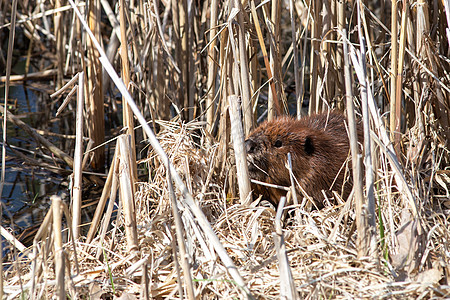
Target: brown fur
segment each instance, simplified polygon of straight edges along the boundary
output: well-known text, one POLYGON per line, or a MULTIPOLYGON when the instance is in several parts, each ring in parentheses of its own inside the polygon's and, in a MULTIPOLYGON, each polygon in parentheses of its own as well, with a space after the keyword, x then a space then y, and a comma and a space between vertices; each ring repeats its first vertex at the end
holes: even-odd
MULTIPOLYGON (((291 152, 294 176, 309 196, 313 198, 317 207, 323 207, 322 202, 324 198, 323 189, 328 195, 331 187, 340 194, 344 180, 345 167, 341 169, 349 154, 349 141, 345 125, 346 119, 342 114, 335 112, 328 114, 317 114, 297 120, 289 117, 282 117, 270 122, 265 122, 253 131, 246 140, 247 157, 250 177, 260 181, 285 186, 291 186, 289 172, 285 165, 287 165, 287 154, 291 152)), ((280 197, 287 193, 283 190, 265 187, 260 185, 252 184, 255 194, 262 194, 265 198, 275 204, 279 202, 280 197)), ((352 186, 348 183, 344 188, 344 200, 348 195, 352 186)))

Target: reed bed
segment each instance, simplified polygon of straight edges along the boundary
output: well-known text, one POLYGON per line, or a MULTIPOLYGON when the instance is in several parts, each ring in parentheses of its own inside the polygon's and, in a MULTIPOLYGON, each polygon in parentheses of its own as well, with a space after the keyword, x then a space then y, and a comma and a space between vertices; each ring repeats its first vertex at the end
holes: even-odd
POLYGON ((0 2, 0 40, 9 42, 1 47, 0 66, 4 66, 5 104, 1 109, 4 120, 25 130, 43 153, 52 154, 52 164, 74 172, 75 182, 68 202, 56 196, 30 247, 26 247, 3 227, 1 233, 8 243, 0 284, 0 298, 168 298, 207 299, 400 298, 450 298, 450 157, 449 153, 450 117, 450 9, 446 1, 318 1, 131 1, 49 2, 47 3, 28 1, 0 2), (243 139, 261 120, 289 114, 298 116, 329 110, 347 111, 352 161, 344 170, 353 174, 354 189, 348 200, 336 193, 322 210, 313 209, 308 199, 290 192, 277 208, 250 194, 243 139), (16 81, 47 81, 43 98, 55 104, 54 111, 72 116, 76 141, 62 149, 6 109, 9 86, 16 81), (103 189, 92 222, 81 224, 83 182, 88 178, 100 183, 103 189), (20 34, 28 63, 25 74, 11 74, 16 29, 20 34), (364 125, 364 153, 356 142, 355 123, 359 118, 364 125), (113 158, 106 160, 105 145, 114 150, 113 158), (121 132, 108 127, 119 122, 121 132), (97 177, 107 169, 106 181, 97 177))

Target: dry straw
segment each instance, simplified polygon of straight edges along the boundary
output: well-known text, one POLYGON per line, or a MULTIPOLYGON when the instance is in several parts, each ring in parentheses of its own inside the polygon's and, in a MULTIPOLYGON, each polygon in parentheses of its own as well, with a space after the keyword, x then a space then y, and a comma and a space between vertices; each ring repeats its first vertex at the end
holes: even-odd
MULTIPOLYGON (((6 298, 74 298, 134 297, 144 299, 199 298, 203 299, 448 298, 450 287, 450 222, 450 156, 449 149, 450 93, 449 4, 422 0, 397 2, 289 1, 95 1, 85 3, 69 1, 70 7, 59 1, 15 6, 18 1, 1 2, 0 30, 9 28, 8 56, 0 61, 7 68, 0 81, 5 82, 4 121, 23 129, 45 153, 55 155, 48 163, 55 170, 72 170, 75 177, 70 209, 61 198, 52 197, 52 204, 28 249, 3 226, 0 232, 7 242, 0 292, 6 298), (289 167, 292 187, 284 187, 288 199, 277 209, 251 193, 243 140, 259 120, 289 113, 301 116, 308 113, 341 110, 347 114, 351 151, 353 191, 346 200, 336 191, 322 210, 312 209, 311 200, 296 191, 292 168, 294 156, 279 162, 279 168, 289 167), (69 101, 77 94, 75 149, 60 149, 6 108, 11 82, 27 80, 31 82, 50 79, 52 92, 46 92, 58 106, 58 116, 73 113, 69 101), (82 225, 81 178, 95 178, 91 170, 103 168, 105 120, 122 109, 123 132, 113 129, 108 143, 114 151, 92 221, 82 225), (41 69, 25 74, 10 75, 15 29, 19 28, 29 41, 28 64, 37 60, 30 53, 45 52, 41 69), (359 119, 364 127, 364 148, 357 142, 359 119)), ((21 154, 25 162, 37 161, 21 154)))

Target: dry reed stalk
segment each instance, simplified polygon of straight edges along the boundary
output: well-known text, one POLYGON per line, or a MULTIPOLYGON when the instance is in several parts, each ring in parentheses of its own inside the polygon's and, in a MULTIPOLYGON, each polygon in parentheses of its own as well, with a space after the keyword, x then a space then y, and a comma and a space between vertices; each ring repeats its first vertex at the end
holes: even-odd
POLYGON ((321 70, 319 63, 320 42, 321 38, 320 37, 321 19, 320 10, 322 5, 320 0, 311 0, 309 5, 312 11, 313 16, 311 26, 311 41, 310 64, 310 69, 312 73, 310 79, 310 89, 309 114, 311 114, 315 112, 319 112, 319 107, 320 103, 318 93, 318 77, 321 70))
MULTIPOLYGON (((195 295, 194 290, 191 272, 191 266, 190 262, 192 259, 189 254, 186 250, 185 243, 185 235, 183 226, 180 214, 177 205, 177 201, 173 187, 172 178, 170 169, 166 169, 167 177, 167 181, 169 193, 169 197, 171 202, 172 212, 175 223, 176 236, 181 258, 182 263, 181 263, 183 271, 183 278, 187 293, 187 298, 191 300, 195 299, 195 295)), ((183 291, 181 287, 179 291, 180 298, 183 298, 183 291)), ((177 261, 176 256, 176 250, 174 246, 174 260, 177 261)), ((179 281, 180 287, 181 285, 181 281, 179 281)))
MULTIPOLYGON (((126 8, 124 0, 120 0, 119 10, 120 20, 120 30, 121 42, 120 51, 122 66, 122 79, 124 82, 125 86, 129 87, 130 81, 130 74, 128 54, 128 43, 127 34, 126 17, 126 8)), ((123 119, 124 127, 126 128, 125 133, 130 135, 131 140, 130 143, 130 147, 131 161, 130 166, 131 176, 133 176, 134 180, 137 180, 137 173, 136 156, 135 141, 134 122, 133 115, 131 110, 122 97, 123 104, 123 119)), ((134 195, 135 189, 134 184, 132 188, 134 195)))
MULTIPOLYGON (((111 190, 112 194, 111 186, 114 181, 115 171, 116 166, 117 158, 116 152, 115 151, 113 158, 110 169, 108 172, 108 175, 102 190, 102 193, 97 205, 95 212, 90 225, 88 233, 86 237, 86 243, 89 244, 92 240, 97 232, 99 222, 106 204, 107 197, 111 190)), ((114 202, 115 198, 110 198, 110 202, 114 202)), ((116 145, 116 149, 118 149, 117 144, 116 145)))
MULTIPOLYGON (((119 178, 118 174, 119 166, 119 161, 117 157, 118 153, 117 150, 114 155, 113 161, 111 165, 111 172, 108 178, 113 178, 110 181, 108 189, 106 189, 106 184, 102 194, 102 198, 106 200, 106 197, 103 197, 103 195, 109 193, 109 199, 108 206, 106 211, 103 215, 102 223, 99 230, 98 234, 99 236, 98 245, 103 245, 109 227, 111 223, 111 219, 116 198, 118 189, 119 181, 118 183, 119 178)), ((102 249, 98 248, 96 257, 99 258, 102 254, 102 249)), ((105 205, 103 202, 102 209, 99 211, 102 212, 105 205)), ((116 143, 116 149, 118 149, 118 143, 116 143)), ((98 208, 96 212, 97 215, 98 208)))
MULTIPOLYGON (((69 225, 72 223, 72 216, 69 210, 68 206, 65 202, 61 202, 61 206, 68 224, 67 237, 67 241, 72 241, 73 251, 73 256, 70 258, 74 260, 75 268, 76 273, 72 276, 76 276, 80 274, 80 270, 78 258, 77 247, 77 243, 75 239, 74 232, 73 228, 69 225)), ((70 267, 70 263, 67 269, 70 273, 71 270, 70 267)), ((73 284, 73 281, 71 281, 71 284, 73 284)), ((71 276, 69 279, 72 280, 71 276)))
POLYGON ((210 133, 212 133, 214 125, 213 120, 214 120, 215 104, 214 100, 216 97, 216 85, 215 85, 217 74, 217 67, 216 63, 217 57, 215 47, 216 49, 217 41, 216 37, 217 31, 218 0, 211 0, 210 13, 209 43, 210 43, 208 51, 207 61, 208 67, 207 87, 206 110, 206 114, 207 128, 210 133))
POLYGON ((57 74, 56 87, 59 88, 63 86, 64 72, 64 63, 63 65, 64 57, 64 31, 62 14, 59 10, 62 5, 61 0, 55 0, 55 11, 58 11, 54 17, 54 26, 56 41, 56 55, 58 63, 57 64, 57 74))
MULTIPOLYGON (((367 44, 368 46, 368 50, 370 62, 368 62, 372 65, 375 64, 378 74, 382 82, 383 88, 384 89, 387 100, 389 103, 389 89, 384 77, 383 75, 382 77, 383 72, 377 57, 375 53, 374 46, 372 45, 371 36, 373 36, 374 35, 369 32, 370 30, 366 20, 365 14, 362 14, 362 19, 364 32, 366 39, 367 44)), ((371 73, 372 83, 374 80, 374 73, 373 75, 374 70, 375 69, 371 68, 371 73)), ((366 8, 364 4, 363 2, 363 6, 366 8)))
POLYGON ((401 128, 402 110, 402 92, 403 84, 402 86, 403 76, 403 68, 405 56, 406 42, 406 32, 407 30, 406 25, 406 21, 408 17, 409 11, 409 5, 407 1, 403 1, 401 21, 400 43, 398 53, 398 62, 396 79, 397 81, 395 86, 396 88, 395 116, 394 139, 394 147, 397 153, 401 153, 400 145, 402 132, 401 128))
MULTIPOLYGON (((345 98, 346 96, 345 70, 344 72, 345 65, 345 61, 343 52, 343 48, 338 43, 336 46, 336 69, 339 81, 336 85, 337 91, 345 98)), ((345 3, 342 1, 337 1, 336 6, 336 21, 338 33, 336 34, 336 41, 343 40, 339 38, 339 35, 342 31, 346 25, 345 8, 345 3)), ((338 102, 338 108, 344 110, 344 106, 346 102, 343 98, 342 100, 338 102), (339 107, 341 103, 342 107, 339 107)))
MULTIPOLYGON (((278 115, 279 117, 279 111, 275 112, 273 108, 276 106, 275 102, 277 98, 280 99, 279 86, 280 82, 281 66, 281 58, 279 48, 280 18, 281 0, 271 0, 270 23, 267 23, 268 17, 265 18, 267 27, 269 32, 269 43, 270 47, 269 58, 270 67, 272 72, 272 81, 275 89, 269 89, 268 98, 268 119, 270 120, 274 119, 278 115)), ((262 6, 263 12, 266 7, 262 6)))
POLYGON ((16 249, 20 251, 24 256, 31 257, 28 252, 28 249, 16 238, 2 226, 0 228, 0 235, 7 241, 16 249))
POLYGON ((282 196, 279 202, 275 219, 275 232, 273 232, 273 238, 277 256, 278 260, 278 264, 280 277, 280 297, 284 299, 298 299, 298 294, 296 290, 288 257, 287 257, 285 240, 284 235, 282 229, 282 224, 281 219, 286 201, 286 197, 282 196))
POLYGON ((249 75, 247 45, 246 46, 245 36, 244 15, 245 11, 240 0, 234 0, 234 7, 240 11, 237 16, 238 22, 238 41, 239 57, 240 75, 241 99, 242 115, 244 131, 245 137, 249 134, 253 127, 253 117, 251 97, 251 91, 249 75))
POLYGON ((175 86, 177 98, 176 106, 181 108, 184 107, 184 89, 183 74, 184 70, 183 67, 185 63, 183 58, 183 54, 181 44, 181 29, 180 20, 179 5, 179 1, 175 0, 171 0, 171 10, 172 16, 173 30, 172 41, 174 45, 175 57, 175 61, 182 64, 179 69, 180 73, 176 74, 177 78, 175 78, 177 83, 175 86))
POLYGON ((85 101, 84 94, 84 72, 81 72, 79 76, 78 89, 77 99, 76 114, 76 136, 75 145, 74 160, 73 175, 74 181, 72 189, 72 212, 73 220, 72 227, 74 231, 74 235, 75 241, 79 238, 79 228, 81 220, 82 192, 82 172, 83 168, 82 164, 83 152, 83 125, 84 121, 83 114, 83 105, 85 101))
POLYGON ((397 6, 397 0, 391 2, 392 6, 391 7, 391 52, 390 50, 391 58, 390 83, 390 124, 389 128, 391 133, 391 141, 395 143, 395 133, 394 131, 397 126, 397 122, 401 121, 396 119, 397 115, 396 109, 398 105, 397 106, 397 101, 401 101, 401 99, 397 99, 397 89, 396 87, 398 70, 397 72, 398 64, 398 58, 397 54, 398 50, 398 40, 397 15, 398 11, 397 6))
MULTIPOLYGON (((94 45, 91 39, 87 39, 88 64, 86 73, 89 80, 86 81, 88 87, 86 107, 88 112, 88 130, 89 136, 94 142, 95 147, 103 144, 105 139, 104 108, 104 102, 102 86, 102 67, 99 58, 99 54, 94 45)), ((89 3, 88 14, 88 22, 90 28, 97 40, 101 38, 100 30, 101 10, 99 0, 95 0, 89 3)), ((92 163, 93 170, 102 170, 104 167, 105 159, 104 146, 99 146, 94 152, 92 163)))
MULTIPOLYGON (((296 191, 295 186, 295 179, 292 166, 292 157, 291 153, 288 153, 287 158, 288 168, 290 176, 290 184, 291 182, 290 191, 293 199, 293 203, 296 207, 297 206, 299 205, 296 191)), ((295 216, 296 220, 300 220, 300 216, 298 210, 295 211, 295 216)))
MULTIPOLYGON (((7 110, 6 119, 12 123, 19 127, 23 130, 35 140, 40 144, 46 148, 56 156, 62 160, 71 168, 73 167, 73 161, 72 157, 71 157, 54 145, 49 141, 36 132, 36 130, 32 128, 10 112, 7 110)), ((4 115, 4 107, 0 105, 0 112, 4 115)))
MULTIPOLYGON (((447 21, 447 28, 445 29, 446 31, 447 39, 450 49, 450 3, 444 1, 444 5, 445 13, 447 21)), ((422 0, 419 0, 419 5, 423 3, 422 0)))
POLYGON ((358 27, 358 33, 360 45, 360 54, 362 70, 362 77, 365 81, 361 86, 361 95, 362 117, 364 136, 364 154, 365 176, 367 203, 366 201, 367 207, 362 210, 362 215, 356 217, 361 218, 358 223, 361 228, 360 233, 364 232, 363 236, 358 236, 361 243, 359 246, 359 253, 360 257, 368 255, 373 259, 376 259, 376 239, 375 208, 374 185, 374 173, 372 164, 370 126, 368 102, 368 91, 370 90, 370 86, 366 69, 366 62, 365 39, 362 32, 361 17, 362 2, 360 0, 357 5, 358 11, 358 17, 357 21, 358 27))
POLYGON ((190 107, 189 90, 190 89, 189 82, 190 75, 189 72, 189 60, 188 56, 189 46, 189 32, 190 32, 188 16, 188 4, 187 0, 180 1, 175 1, 175 4, 178 8, 179 25, 180 49, 180 57, 179 62, 183 62, 181 65, 181 81, 179 82, 182 93, 180 100, 182 99, 181 106, 185 109, 183 114, 184 120, 191 120, 190 115, 192 107, 190 107))
POLYGON ((270 63, 261 30, 259 23, 259 21, 256 10, 255 4, 253 0, 250 1, 252 15, 258 38, 261 49, 263 56, 267 74, 270 85, 270 90, 272 94, 273 100, 273 107, 268 107, 268 120, 272 120, 275 115, 281 115, 280 105, 275 85, 272 68, 270 63))
MULTIPOLYGON (((11 25, 9 34, 8 47, 6 66, 5 94, 3 107, 6 108, 7 104, 9 92, 12 59, 15 31, 16 20, 17 0, 13 0, 11 7, 11 25)), ((2 130, 2 162, 0 184, 0 200, 2 195, 5 181, 6 163, 6 152, 7 130, 7 122, 6 122, 8 114, 7 108, 2 110, 3 115, 2 130)), ((3 299, 3 288, 4 284, 3 280, 3 270, 0 274, 0 299, 3 299)), ((3 247, 4 246, 0 245, 0 265, 3 266, 3 247)), ((2 205, 0 202, 0 226, 2 226, 2 222, 3 214, 2 205)))
MULTIPOLYGON (((17 0, 13 0, 11 7, 11 25, 9 33, 8 48, 7 53, 5 81, 5 93, 3 107, 5 108, 7 107, 9 92, 11 72, 12 58, 15 36, 15 31, 17 8, 17 0)), ((6 160, 6 152, 7 130, 7 123, 6 121, 10 113, 5 109, 2 108, 3 119, 2 126, 2 137, 3 141, 2 146, 2 166, 1 170, 0 191, 0 197, 1 197, 5 180, 6 160)), ((0 275, 0 282, 1 288, 3 285, 2 277, 4 276, 0 275)), ((3 293, 3 289, 1 290, 0 295, 1 297, 3 293)), ((2 215, 0 215, 0 224, 1 222, 2 215)), ((0 254, 0 258, 2 258, 2 254, 0 254)))
MULTIPOLYGON (((307 37, 308 33, 307 29, 310 23, 310 14, 308 11, 308 15, 304 31, 303 41, 302 58, 302 62, 300 80, 300 105, 302 109, 303 107, 305 90, 304 86, 305 80, 305 74, 307 55, 307 37)), ((299 120, 302 114, 303 114, 303 110, 301 110, 301 113, 297 112, 297 117, 299 120)))
POLYGON ((31 279, 30 277, 31 284, 26 284, 30 286, 31 299, 35 299, 36 288, 36 284, 40 274, 42 263, 46 259, 43 252, 38 251, 38 244, 39 240, 45 240, 44 238, 48 233, 49 228, 51 223, 53 219, 53 209, 50 208, 47 213, 33 240, 33 259, 31 265, 31 279), (40 255, 42 255, 42 259, 38 260, 40 255))
MULTIPOLYGON (((94 141, 90 139, 86 138, 83 139, 86 139, 88 142, 85 149, 85 154, 82 161, 81 168, 82 170, 86 170, 85 169, 87 165, 88 159, 89 159, 91 155, 90 155, 92 150, 93 150, 94 141)), ((86 171, 83 171, 83 173, 88 174, 90 174, 86 171)))
MULTIPOLYGON (((368 104, 372 120, 379 136, 383 146, 386 150, 389 161, 394 167, 394 176, 400 192, 407 198, 409 205, 414 217, 419 216, 418 205, 417 207, 416 198, 413 194, 404 175, 400 164, 381 118, 378 108, 373 95, 371 89, 367 89, 368 95, 368 104)), ((353 46, 349 42, 350 51, 350 55, 360 86, 367 85, 362 64, 358 59, 356 55, 356 51, 353 46)))
POLYGON ((329 110, 328 105, 335 96, 334 89, 336 80, 333 75, 332 68, 334 58, 331 58, 331 45, 329 40, 333 38, 333 31, 331 31, 331 24, 334 17, 332 7, 333 1, 322 1, 321 16, 322 17, 321 24, 321 30, 320 34, 321 38, 320 45, 320 65, 323 71, 318 73, 318 77, 319 89, 317 92, 319 111, 325 111, 329 110))
MULTIPOLYGON (((353 186, 355 201, 355 208, 358 237, 363 237, 365 234, 364 220, 362 220, 363 214, 364 197, 363 192, 363 171, 361 161, 362 156, 359 151, 358 142, 358 138, 355 111, 353 100, 352 84, 350 72, 350 68, 348 56, 348 50, 347 41, 343 39, 343 46, 344 72, 346 92, 346 97, 347 115, 349 130, 349 137, 352 161, 353 186)), ((343 37, 346 37, 346 29, 344 28, 341 33, 343 37)), ((359 251, 360 255, 363 255, 363 251, 360 247, 359 251)))
POLYGON ((144 279, 142 284, 143 286, 141 293, 141 299, 149 300, 150 298, 150 292, 149 287, 150 289, 150 284, 148 276, 148 267, 146 263, 145 262, 142 266, 143 279, 144 279))
MULTIPOLYGON (((434 91, 436 95, 437 100, 435 106, 436 106, 435 111, 436 116, 443 129, 443 135, 447 142, 443 143, 447 146, 449 145, 450 133, 450 113, 448 108, 450 104, 449 97, 450 92, 448 88, 444 90, 437 86, 434 87, 434 91)), ((426 52, 426 57, 427 57, 432 70, 434 74, 439 74, 439 68, 431 48, 432 46, 429 44, 425 46, 426 52)))
POLYGON ((56 285, 55 287, 57 292, 55 293, 58 299, 65 299, 65 284, 64 280, 65 274, 65 260, 62 241, 62 228, 61 224, 62 220, 61 207, 61 198, 58 196, 52 196, 53 224, 54 245, 55 259, 54 261, 55 265, 55 269, 56 285))
MULTIPOLYGON (((50 69, 50 70, 28 73, 25 75, 10 75, 9 77, 9 81, 14 81, 35 80, 45 80, 57 74, 57 69, 50 69)), ((1 76, 0 78, 0 82, 6 82, 6 76, 1 76)))
POLYGON ((136 218, 136 214, 134 192, 134 180, 131 171, 131 164, 133 164, 130 145, 131 139, 130 135, 123 134, 118 139, 119 153, 118 157, 119 161, 118 172, 119 172, 120 192, 120 200, 123 206, 124 222, 127 240, 127 249, 132 253, 138 250, 138 240, 136 218))
POLYGON ((295 87, 295 91, 297 107, 297 118, 301 118, 302 105, 300 89, 299 66, 298 58, 297 35, 296 24, 294 14, 294 2, 295 1, 291 0, 289 2, 289 13, 291 24, 292 40, 292 44, 294 60, 294 73, 295 87))
POLYGON ((187 91, 189 112, 189 121, 194 120, 197 116, 197 107, 198 101, 195 100, 196 91, 195 87, 196 83, 195 68, 194 52, 195 48, 193 42, 196 34, 194 28, 194 17, 193 2, 186 1, 186 17, 187 15, 186 24, 187 28, 186 32, 187 42, 187 48, 186 54, 188 66, 188 80, 186 83, 187 87, 187 91))
POLYGON ((231 135, 232 137, 236 162, 237 175, 239 188, 240 201, 242 205, 248 205, 251 200, 251 187, 249 177, 244 140, 245 139, 241 121, 242 119, 239 112, 238 98, 234 95, 230 95, 228 98, 229 104, 229 108, 231 127, 231 135))
MULTIPOLYGON (((382 68, 389 59, 386 55, 376 58, 384 53, 376 29, 378 25, 388 32, 383 23, 374 26, 375 32, 369 29, 377 18, 363 20, 362 29, 367 40, 370 65, 376 65, 379 77, 362 75, 362 60, 357 58, 351 44, 350 49, 358 85, 367 86, 370 116, 374 130, 372 135, 375 170, 379 179, 376 188, 379 211, 380 245, 378 255, 388 259, 379 270, 365 260, 357 259, 356 235, 350 229, 356 213, 350 209, 350 201, 328 206, 319 211, 309 211, 302 205, 294 208, 301 216, 295 223, 284 228, 286 251, 297 290, 301 298, 314 298, 326 296, 372 298, 381 297, 445 297, 446 267, 434 268, 435 257, 444 257, 448 247, 448 223, 444 216, 448 209, 445 190, 449 188, 444 169, 448 162, 444 122, 447 117, 445 110, 438 111, 447 105, 448 76, 445 72, 446 43, 441 21, 424 34, 417 32, 416 41, 421 34, 422 50, 411 48, 409 26, 405 51, 411 55, 404 62, 405 79, 402 83, 402 98, 409 102, 411 84, 409 79, 419 73, 421 85, 414 91, 422 91, 416 106, 416 126, 406 123, 408 134, 402 135, 403 145, 401 156, 407 157, 407 162, 402 166, 393 152, 383 124, 386 100, 379 97, 374 102, 374 96, 382 95, 381 80, 390 74, 382 68), (402 210, 411 210, 416 221, 423 222, 425 232, 423 244, 428 247, 423 256, 416 259, 420 279, 408 273, 408 282, 395 277, 395 273, 403 271, 393 264, 393 253, 402 249, 402 225, 400 218, 402 210), (429 284, 420 278, 438 278, 429 284), (420 219, 420 211, 427 213, 428 218, 420 219), (389 241, 387 246, 383 246, 383 240, 389 241), (416 198, 424 200, 417 204, 416 198)), ((259 298, 280 298, 279 274, 273 239, 273 209, 262 207, 234 205, 228 190, 223 187, 225 179, 216 177, 215 171, 209 171, 208 180, 203 180, 207 172, 192 160, 201 160, 201 151, 209 149, 204 141, 210 138, 200 135, 200 143, 181 157, 174 155, 184 143, 174 143, 164 149, 169 152, 171 161, 189 184, 196 202, 207 216, 227 253, 239 267, 239 274, 247 280, 252 292, 259 298), (202 173, 200 181, 196 176, 196 167, 202 173)), ((136 210, 138 221, 145 228, 139 232, 140 243, 148 245, 145 251, 152 254, 143 258, 142 271, 148 262, 152 283, 152 296, 169 298, 177 294, 176 277, 169 241, 173 239, 170 230, 173 220, 169 212, 164 172, 162 166, 150 173, 164 180, 141 185, 149 188, 144 199, 137 199, 143 208, 136 210)), ((195 276, 198 297, 239 298, 243 293, 226 280, 226 267, 217 262, 211 247, 189 209, 185 208, 186 247, 199 267, 195 276)), ((139 286, 140 271, 127 271, 124 276, 121 270, 129 261, 119 226, 115 226, 111 231, 101 231, 99 239, 112 246, 103 253, 111 267, 111 275, 127 282, 124 287, 127 292, 139 286)), ((217 42, 222 57, 217 64, 220 68, 220 109, 216 117, 221 119, 221 141, 225 143, 222 158, 225 171, 229 169, 226 155, 229 124, 226 107, 228 94, 226 80, 238 79, 236 70, 230 71, 237 59, 232 55, 228 37, 217 42)), ((39 291, 34 295, 42 298, 53 292, 54 282, 45 279, 54 277, 47 249, 49 244, 45 238, 39 244, 41 274, 37 274, 36 281, 39 291)), ((130 54, 141 55, 141 43, 156 50, 158 37, 152 36, 154 27, 148 22, 148 29, 139 26, 134 13, 130 18, 132 48, 130 54), (149 36, 149 43, 142 42, 149 36)), ((159 65, 156 72, 146 76, 148 65, 141 66, 137 60, 129 59, 129 64, 137 73, 133 79, 137 86, 146 85, 139 97, 156 97, 153 87, 161 88, 159 65)), ((325 81, 319 81, 314 90, 320 92, 320 96, 329 95, 328 86, 335 80, 333 66, 327 58, 323 64, 325 81)), ((82 274, 87 282, 103 263, 94 260, 91 252, 82 253, 81 268, 90 269, 90 275, 82 274)), ((177 44, 170 40, 173 29, 169 15, 162 20, 161 31, 170 51, 178 51, 177 44)), ((20 280, 7 270, 4 275, 9 279, 5 294, 20 296, 20 280)), ((169 99, 179 99, 175 95, 181 81, 175 75, 164 83, 169 99)), ((288 17, 282 15, 280 38, 288 41, 290 34, 288 17)), ((257 94, 264 102, 268 92, 256 84, 257 70, 252 69, 252 83, 257 94)), ((195 28, 190 42, 202 45, 200 28, 195 28)), ((197 53, 193 52, 198 67, 195 78, 206 73, 197 53)), ((150 4, 144 1, 138 4, 131 1, 129 11, 142 12, 141 6, 150 4)), ((443 8, 436 3, 431 12, 442 20, 443 8)), ((333 14, 332 6, 323 11, 321 2, 318 11, 325 14, 333 14)), ((205 90, 206 77, 196 85, 199 91, 205 90)), ((81 59, 66 67, 76 71, 81 59)), ((218 23, 223 23, 227 16, 225 10, 219 16, 218 23)), ((250 50, 250 55, 255 63, 260 54, 250 50)), ((356 31, 352 30, 347 38, 356 41, 356 31)), ((308 33, 303 36, 307 44, 302 50, 309 50, 311 40, 305 39, 308 33)), ((111 224, 106 212, 102 227, 111 224)), ((415 22, 413 10, 406 22, 415 22)), ((106 278, 102 274, 92 280, 99 282, 106 278)), ((205 167, 214 164, 217 160, 212 159, 210 164, 206 158, 205 167)), ((359 110, 358 99, 354 99, 355 111, 359 110)), ((78 281, 74 284, 77 289, 85 284, 78 281)), ((27 268, 24 260, 15 265, 27 268)), ((155 105, 155 111, 161 111, 160 103, 155 105)), ((409 108, 401 113, 408 118, 409 108)), ((196 2, 192 2, 192 12, 197 8, 196 2)), ((418 2, 414 7, 416 12, 421 9, 418 2)), ((168 68, 166 75, 171 75, 173 68, 168 68)), ((144 14, 145 19, 151 13, 148 9, 144 14)), ((252 38, 252 30, 244 33, 252 38)), ((334 39, 330 34, 327 39, 326 43, 334 39)), ((36 48, 43 42, 35 40, 36 48)), ((36 38, 36 34, 30 32, 29 37, 36 38)), ((304 54, 304 64, 310 58, 304 54)), ((115 205, 111 200, 108 210, 115 205)), ((229 33, 225 29, 221 38, 229 33)), ((151 107, 144 112, 153 113, 151 107)), ((108 290, 108 283, 101 287, 108 290)), ((288 76, 286 83, 293 82, 288 76)), ((36 25, 36 32, 42 32, 36 25)))
POLYGON ((219 60, 221 68, 220 69, 220 76, 221 80, 220 87, 220 100, 218 105, 219 107, 217 114, 219 118, 220 114, 218 133, 218 138, 220 142, 219 149, 218 160, 217 164, 219 167, 219 169, 225 171, 225 167, 228 150, 228 146, 230 141, 230 130, 228 112, 228 104, 226 100, 228 94, 227 89, 227 85, 225 81, 227 77, 226 73, 228 60, 226 58, 228 55, 228 51, 229 47, 226 47, 226 42, 228 39, 228 31, 223 30, 220 36, 220 43, 219 60))
POLYGON ((163 48, 160 44, 157 49, 157 60, 156 65, 157 63, 156 86, 155 92, 156 102, 156 108, 158 109, 157 114, 161 120, 166 120, 170 119, 170 104, 165 93, 166 77, 166 64, 164 60, 163 48))
POLYGON ((253 105, 252 110, 254 120, 254 124, 256 124, 256 116, 257 118, 256 110, 260 93, 259 89, 257 87, 261 86, 260 81, 261 83, 261 76, 260 65, 258 59, 258 53, 257 48, 254 40, 250 38, 248 39, 249 65, 250 79, 251 87, 253 92, 252 97, 252 101, 253 105))
MULTIPOLYGON (((71 86, 78 80, 78 77, 80 73, 76 73, 69 81, 56 91, 52 94, 49 97, 53 99, 61 95, 71 86)), ((64 104, 65 100, 62 105, 60 105, 65 107, 68 104, 64 104)), ((57 114, 63 109, 59 108, 57 114)), ((70 92, 69 93, 70 95, 70 92)))

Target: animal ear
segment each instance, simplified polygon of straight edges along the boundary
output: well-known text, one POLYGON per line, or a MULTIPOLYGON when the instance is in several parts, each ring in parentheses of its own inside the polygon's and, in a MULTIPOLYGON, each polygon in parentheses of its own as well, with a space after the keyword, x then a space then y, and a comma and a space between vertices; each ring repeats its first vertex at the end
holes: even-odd
POLYGON ((304 145, 304 149, 306 153, 306 154, 311 155, 314 153, 315 149, 313 141, 311 137, 309 136, 308 135, 305 139, 304 145))

